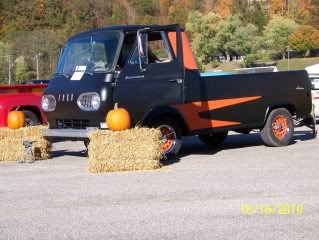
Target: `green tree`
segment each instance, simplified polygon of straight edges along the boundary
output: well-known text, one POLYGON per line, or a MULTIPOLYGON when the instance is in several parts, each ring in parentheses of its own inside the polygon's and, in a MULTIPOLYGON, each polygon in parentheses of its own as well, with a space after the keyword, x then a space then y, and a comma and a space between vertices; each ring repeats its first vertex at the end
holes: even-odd
POLYGON ((313 27, 311 26, 301 26, 294 32, 289 36, 289 46, 298 51, 304 52, 305 56, 309 55, 309 52, 314 49, 319 48, 319 31, 313 27))
POLYGON ((255 25, 251 24, 246 25, 248 26, 240 26, 235 32, 232 36, 229 44, 231 49, 237 54, 243 56, 256 53, 258 49, 258 43, 260 38, 259 35, 258 29, 255 25))
POLYGON ((234 43, 234 36, 238 30, 241 26, 241 24, 240 20, 238 16, 231 16, 227 18, 228 19, 222 21, 219 26, 216 41, 217 41, 218 49, 223 53, 227 60, 232 60, 232 55, 236 55, 236 51, 234 43))
POLYGON ((235 5, 233 9, 233 15, 236 15, 240 17, 240 19, 244 25, 251 24, 256 25, 254 26, 258 27, 260 34, 263 31, 269 20, 269 17, 267 16, 267 12, 264 8, 264 6, 262 2, 256 1, 240 0, 236 0, 234 3, 235 5))
POLYGON ((198 11, 190 13, 187 20, 186 25, 186 30, 190 35, 192 47, 198 61, 198 62, 202 62, 206 60, 210 56, 214 55, 218 53, 218 48, 216 40, 216 36, 218 31, 218 25, 220 21, 219 16, 211 12, 206 15, 204 15, 198 11))
POLYGON ((298 24, 296 23, 292 20, 282 17, 274 17, 268 24, 265 29, 264 34, 265 44, 271 49, 281 53, 282 54, 282 58, 285 59, 288 47, 288 39, 291 33, 292 33, 298 28, 298 24))
POLYGON ((28 71, 28 67, 26 62, 24 56, 19 56, 15 61, 15 79, 17 83, 19 83, 25 80, 29 80, 28 78, 29 76, 28 71))
POLYGON ((108 23, 111 24, 126 24, 127 22, 127 17, 125 13, 122 8, 121 8, 117 6, 115 7, 114 7, 110 18, 108 19, 108 23))
POLYGON ((0 85, 5 84, 7 83, 8 73, 8 59, 9 49, 8 45, 2 42, 0 42, 0 85))
POLYGON ((98 27, 98 23, 95 6, 95 2, 91 0, 90 1, 84 0, 69 0, 65 5, 67 12, 66 20, 67 22, 65 30, 66 30, 67 35, 73 35, 76 33, 78 33, 86 30, 93 29, 98 27))
POLYGON ((63 27, 63 26, 66 22, 66 16, 67 12, 64 6, 63 0, 47 0, 46 17, 46 25, 52 28, 58 28, 63 27))
POLYGON ((132 5, 135 10, 136 14, 137 12, 137 17, 136 21, 141 24, 144 24, 157 23, 157 16, 159 15, 159 11, 157 11, 157 10, 159 6, 159 2, 154 0, 132 0, 132 5))
POLYGON ((188 23, 188 13, 195 11, 199 11, 200 6, 199 2, 201 1, 191 0, 175 0, 171 6, 169 10, 168 15, 169 22, 173 23, 177 23, 181 25, 183 28, 185 25, 187 21, 188 23))

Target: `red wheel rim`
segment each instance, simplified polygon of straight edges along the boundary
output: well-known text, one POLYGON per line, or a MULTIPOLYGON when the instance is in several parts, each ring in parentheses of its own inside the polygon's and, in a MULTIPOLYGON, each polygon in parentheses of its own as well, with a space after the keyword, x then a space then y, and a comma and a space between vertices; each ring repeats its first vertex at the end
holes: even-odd
POLYGON ((174 129, 169 126, 165 125, 163 125, 159 127, 161 132, 162 136, 163 143, 161 147, 162 152, 166 154, 171 152, 174 148, 176 143, 176 134, 174 130, 174 129))
POLYGON ((286 139, 289 135, 290 131, 290 129, 288 125, 287 120, 284 116, 280 115, 275 118, 272 124, 272 130, 274 134, 277 139, 282 140, 286 139))

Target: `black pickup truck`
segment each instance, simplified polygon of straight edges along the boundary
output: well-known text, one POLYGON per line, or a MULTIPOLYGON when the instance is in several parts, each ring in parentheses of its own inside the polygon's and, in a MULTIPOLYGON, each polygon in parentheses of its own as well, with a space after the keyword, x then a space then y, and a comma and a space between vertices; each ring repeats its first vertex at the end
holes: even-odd
POLYGON ((42 107, 46 113, 49 129, 44 133, 47 138, 87 141, 88 132, 95 128, 107 128, 105 121, 106 114, 118 103, 119 107, 127 109, 131 117, 132 126, 139 125, 161 128, 164 141, 163 150, 167 155, 178 153, 181 145, 181 136, 198 135, 203 142, 213 145, 223 142, 230 130, 246 134, 253 130, 259 130, 264 143, 269 146, 285 146, 291 142, 294 134, 294 119, 309 125, 313 124, 311 113, 312 106, 311 85, 306 71, 208 76, 201 76, 185 32, 178 25, 152 26, 120 26, 103 28, 85 32, 70 38, 66 46, 61 52, 56 71, 42 99, 42 107))

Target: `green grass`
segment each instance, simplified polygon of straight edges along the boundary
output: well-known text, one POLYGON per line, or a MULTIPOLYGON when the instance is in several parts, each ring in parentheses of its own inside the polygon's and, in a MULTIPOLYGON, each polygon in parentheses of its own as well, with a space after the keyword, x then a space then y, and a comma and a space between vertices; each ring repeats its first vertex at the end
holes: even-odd
MULTIPOLYGON (((303 70, 307 67, 312 65, 319 64, 319 57, 315 58, 294 58, 289 60, 290 70, 303 70)), ((238 68, 242 67, 240 63, 235 61, 231 62, 227 62, 221 63, 221 64, 217 69, 225 71, 233 71, 238 68)), ((286 58, 285 60, 281 60, 277 61, 277 65, 276 66, 279 71, 287 71, 288 69, 288 61, 286 58)), ((205 71, 208 71, 214 69, 209 65, 211 64, 209 64, 205 66, 205 71)))
POLYGON ((209 64, 204 67, 205 71, 209 71, 214 69, 215 70, 220 70, 228 72, 234 71, 234 70, 242 67, 240 62, 234 61, 230 62, 227 62, 221 63, 219 67, 215 68, 212 68, 210 64, 209 64))
MULTIPOLYGON (((317 64, 319 63, 319 58, 295 58, 289 60, 290 70, 304 70, 306 67, 317 64)), ((288 61, 286 58, 285 60, 281 60, 277 62, 277 67, 279 71, 287 71, 288 69, 288 61)))

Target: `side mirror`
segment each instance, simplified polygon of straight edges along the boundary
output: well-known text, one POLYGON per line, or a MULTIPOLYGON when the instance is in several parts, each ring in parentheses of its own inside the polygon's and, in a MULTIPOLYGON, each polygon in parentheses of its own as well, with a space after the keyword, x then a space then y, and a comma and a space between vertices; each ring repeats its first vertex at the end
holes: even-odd
POLYGON ((144 29, 143 30, 139 30, 137 33, 137 40, 138 46, 139 60, 140 70, 143 72, 147 70, 144 67, 145 64, 148 64, 148 35, 147 33, 143 33, 144 29))

